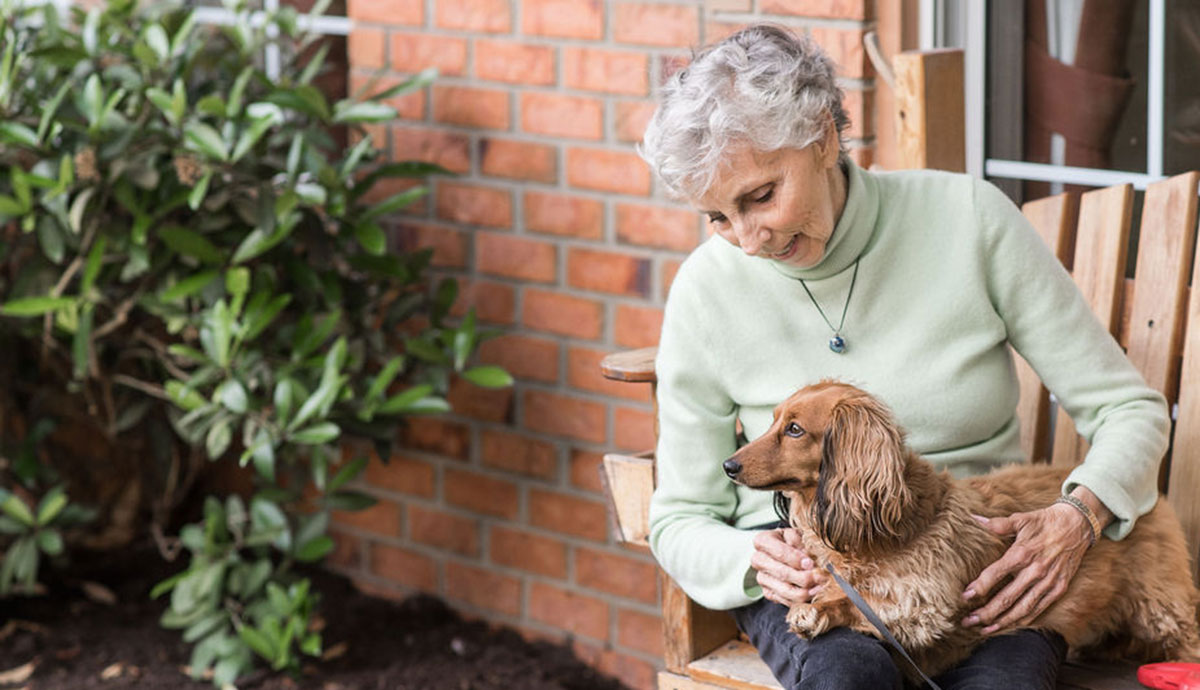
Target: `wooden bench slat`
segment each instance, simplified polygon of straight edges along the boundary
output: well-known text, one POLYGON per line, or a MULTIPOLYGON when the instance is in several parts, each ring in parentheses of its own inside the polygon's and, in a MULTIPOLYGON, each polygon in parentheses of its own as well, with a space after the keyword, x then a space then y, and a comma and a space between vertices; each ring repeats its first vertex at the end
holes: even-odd
POLYGON ((688 676, 698 681, 716 683, 723 688, 736 688, 740 690, 762 690, 766 689, 781 690, 783 689, 752 645, 739 639, 730 641, 691 663, 687 667, 688 676))
POLYGON ((654 361, 657 353, 657 347, 648 347, 635 350, 612 353, 603 358, 601 362, 601 372, 607 378, 614 380, 629 382, 656 382, 655 365, 654 361))
MULTIPOLYGON (((1132 212, 1132 185, 1126 184, 1085 193, 1081 198, 1072 276, 1100 322, 1115 336, 1119 328, 1128 242, 1132 212)), ((1052 462, 1057 465, 1073 466, 1081 462, 1087 451, 1088 443, 1079 436, 1069 415, 1060 407, 1056 419, 1052 462)))
MULTIPOLYGON (((1020 393, 1017 414, 1020 423, 1020 443, 1025 457, 1034 461, 1048 461, 1051 451, 1049 433, 1050 402, 1048 393, 1034 370, 1019 354, 1013 352, 1020 393)), ((1054 255, 1065 265, 1069 265, 1074 244, 1074 235, 1078 210, 1078 201, 1075 195, 1065 193, 1023 204, 1022 211, 1054 255)))
POLYGON ((660 579, 664 632, 664 661, 668 670, 686 675, 688 664, 712 651, 737 635, 737 629, 732 617, 728 612, 707 609, 690 599, 682 589, 660 568, 660 579))
POLYGON ((612 533, 615 541, 648 546, 648 512, 650 499, 654 489, 654 462, 650 451, 636 456, 613 454, 605 454, 602 460, 600 471, 603 490, 607 500, 612 533))

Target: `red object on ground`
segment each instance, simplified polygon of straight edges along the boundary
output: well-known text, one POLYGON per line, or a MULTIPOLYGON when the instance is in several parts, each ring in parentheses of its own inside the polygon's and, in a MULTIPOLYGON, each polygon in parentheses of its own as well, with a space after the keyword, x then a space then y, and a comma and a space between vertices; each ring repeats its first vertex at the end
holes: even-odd
POLYGON ((1138 669, 1137 678, 1139 682, 1148 687, 1158 690, 1200 690, 1200 664, 1194 663, 1181 663, 1171 662, 1149 664, 1143 665, 1138 669))

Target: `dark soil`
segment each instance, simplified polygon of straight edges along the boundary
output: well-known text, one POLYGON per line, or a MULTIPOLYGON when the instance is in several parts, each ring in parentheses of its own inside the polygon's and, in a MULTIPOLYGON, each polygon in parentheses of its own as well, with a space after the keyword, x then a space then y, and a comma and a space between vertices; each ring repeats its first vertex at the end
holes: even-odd
MULTIPOLYGON (((298 678, 270 676, 260 671, 239 681, 241 690, 390 690, 443 689, 620 690, 623 686, 585 666, 567 647, 526 641, 514 631, 464 620, 434 597, 417 596, 400 603, 369 596, 356 590, 346 578, 323 571, 306 572, 322 595, 320 614, 326 622, 323 637, 327 660, 313 660, 298 678)), ((122 688, 199 690, 212 687, 210 683, 192 681, 182 671, 191 653, 176 631, 163 630, 158 623, 166 597, 150 601, 148 591, 179 566, 165 564, 153 549, 100 555, 72 567, 69 579, 49 582, 44 597, 0 599, 0 688, 26 690, 73 690, 122 688), (114 605, 100 604, 84 596, 81 585, 84 580, 101 583, 118 596, 114 605), (6 685, 26 664, 34 662, 33 675, 6 685)))

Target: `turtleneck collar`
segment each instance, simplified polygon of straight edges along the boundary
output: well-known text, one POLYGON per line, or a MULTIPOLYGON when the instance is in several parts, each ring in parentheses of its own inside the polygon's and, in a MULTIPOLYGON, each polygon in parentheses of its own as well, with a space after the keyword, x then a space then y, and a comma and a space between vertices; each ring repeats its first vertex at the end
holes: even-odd
POLYGON ((809 280, 820 280, 837 274, 849 267, 857 260, 873 235, 879 208, 879 194, 877 182, 869 173, 863 171, 852 161, 846 158, 847 184, 847 198, 840 218, 820 260, 813 266, 802 268, 774 260, 761 258, 787 277, 809 280))

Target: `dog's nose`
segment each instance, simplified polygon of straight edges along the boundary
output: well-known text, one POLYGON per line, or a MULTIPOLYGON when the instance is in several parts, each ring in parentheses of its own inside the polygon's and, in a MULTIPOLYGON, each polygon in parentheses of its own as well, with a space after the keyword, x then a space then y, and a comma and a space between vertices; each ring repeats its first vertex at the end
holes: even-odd
POLYGON ((737 475, 741 472, 742 466, 739 462, 732 458, 731 458, 724 461, 723 468, 727 476, 731 479, 736 479, 737 475))

